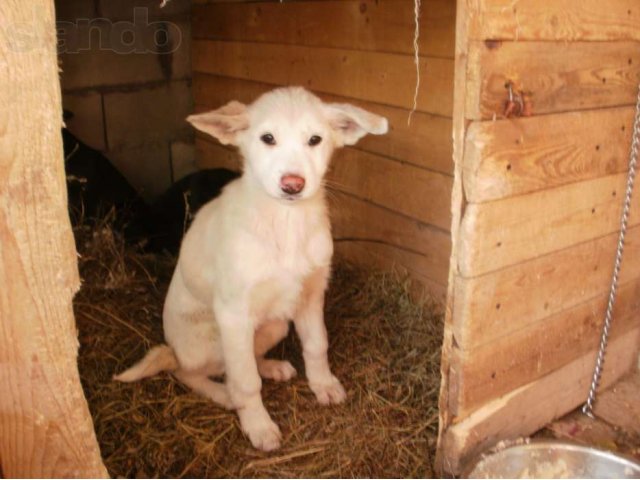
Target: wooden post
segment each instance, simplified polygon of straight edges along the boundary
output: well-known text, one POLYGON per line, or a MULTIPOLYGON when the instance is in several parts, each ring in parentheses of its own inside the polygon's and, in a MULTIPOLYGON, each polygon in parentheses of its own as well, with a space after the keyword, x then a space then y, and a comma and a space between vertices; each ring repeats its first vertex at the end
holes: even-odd
POLYGON ((78 343, 72 308, 72 298, 79 285, 75 248, 67 212, 65 177, 60 129, 62 121, 61 99, 56 51, 55 17, 53 0, 22 1, 4 0, 0 3, 0 218, 0 463, 4 477, 106 477, 107 473, 101 459, 91 419, 80 383, 77 362, 78 343))

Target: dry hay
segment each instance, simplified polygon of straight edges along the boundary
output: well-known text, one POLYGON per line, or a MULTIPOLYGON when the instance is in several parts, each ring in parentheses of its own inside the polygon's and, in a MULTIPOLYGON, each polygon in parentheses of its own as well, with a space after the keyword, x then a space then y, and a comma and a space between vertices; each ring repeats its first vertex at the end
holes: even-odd
POLYGON ((236 416, 191 393, 165 373, 135 384, 119 384, 110 377, 139 359, 149 347, 162 342, 161 307, 175 259, 138 253, 127 246, 105 221, 94 228, 76 227, 83 287, 76 297, 75 308, 80 338, 80 372, 106 466, 113 477, 431 477, 437 431, 440 346, 442 335, 441 317, 433 313, 434 309, 411 302, 406 282, 394 275, 368 274, 349 266, 337 267, 327 298, 326 318, 331 341, 330 362, 349 393, 345 405, 319 408, 305 381, 299 345, 292 334, 272 354, 290 360, 299 371, 298 378, 286 384, 264 381, 263 390, 264 403, 283 433, 283 448, 269 455, 253 449, 240 431, 236 416))

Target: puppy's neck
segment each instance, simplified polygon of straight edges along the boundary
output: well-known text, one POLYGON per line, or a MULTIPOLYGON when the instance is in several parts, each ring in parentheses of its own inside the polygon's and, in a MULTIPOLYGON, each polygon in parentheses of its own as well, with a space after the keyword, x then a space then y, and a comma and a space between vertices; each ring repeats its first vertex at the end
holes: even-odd
POLYGON ((245 222, 245 227, 265 245, 271 246, 275 255, 287 266, 294 270, 299 267, 299 255, 306 251, 309 240, 320 232, 330 230, 324 188, 319 189, 317 193, 309 198, 292 201, 281 200, 274 198, 264 191, 256 179, 251 177, 246 173, 241 177, 240 184, 245 222))

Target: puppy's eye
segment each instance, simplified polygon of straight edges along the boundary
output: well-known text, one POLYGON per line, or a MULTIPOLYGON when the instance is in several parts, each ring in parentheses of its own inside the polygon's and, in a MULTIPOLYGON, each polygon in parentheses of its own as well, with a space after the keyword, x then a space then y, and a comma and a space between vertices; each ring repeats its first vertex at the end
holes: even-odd
POLYGON ((323 138, 317 135, 312 135, 314 136, 311 136, 308 142, 308 145, 311 146, 315 146, 321 143, 322 139, 323 138))
POLYGON ((276 143, 275 139, 273 135, 269 133, 266 133, 260 137, 261 141, 267 145, 272 146, 276 144, 276 143))

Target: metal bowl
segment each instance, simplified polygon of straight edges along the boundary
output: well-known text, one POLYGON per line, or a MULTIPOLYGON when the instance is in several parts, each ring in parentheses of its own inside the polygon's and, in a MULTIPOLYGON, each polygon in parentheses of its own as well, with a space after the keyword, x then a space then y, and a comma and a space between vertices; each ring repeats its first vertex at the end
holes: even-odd
POLYGON ((581 478, 585 479, 594 478, 633 478, 640 479, 640 465, 634 461, 610 452, 570 443, 550 440, 543 440, 519 444, 507 447, 482 456, 470 469, 463 474, 463 478, 581 478))

